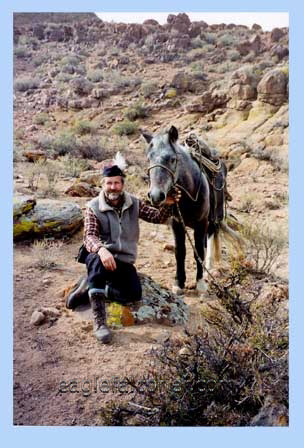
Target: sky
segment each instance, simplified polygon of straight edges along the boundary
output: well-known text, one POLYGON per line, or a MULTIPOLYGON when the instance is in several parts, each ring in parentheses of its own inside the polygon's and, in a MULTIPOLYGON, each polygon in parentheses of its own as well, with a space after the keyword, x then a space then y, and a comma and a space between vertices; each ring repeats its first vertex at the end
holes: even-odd
MULTIPOLYGON (((227 24, 231 23, 245 25, 250 27, 255 23, 261 25, 264 31, 270 31, 276 27, 288 27, 289 21, 288 12, 271 12, 267 13, 263 12, 241 12, 237 13, 233 12, 220 13, 186 12, 192 22, 202 20, 210 24, 226 23, 227 24)), ((144 20, 153 18, 158 21, 159 24, 163 24, 167 22, 167 18, 169 14, 178 14, 178 12, 163 12, 159 13, 155 12, 117 12, 113 13, 109 12, 97 12, 96 14, 103 20, 109 22, 142 23, 144 20)))

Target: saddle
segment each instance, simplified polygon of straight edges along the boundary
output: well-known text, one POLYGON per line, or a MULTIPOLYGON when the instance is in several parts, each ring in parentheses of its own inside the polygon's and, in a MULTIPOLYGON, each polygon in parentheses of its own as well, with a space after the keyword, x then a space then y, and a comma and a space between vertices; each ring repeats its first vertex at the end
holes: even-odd
POLYGON ((226 182, 227 168, 224 162, 220 159, 218 151, 209 147, 207 143, 203 139, 198 137, 195 133, 191 133, 185 138, 185 143, 188 148, 191 155, 203 172, 205 173, 208 180, 210 191, 210 204, 209 221, 216 224, 222 221, 225 216, 225 203, 227 199, 229 201, 233 199, 228 192, 226 182))

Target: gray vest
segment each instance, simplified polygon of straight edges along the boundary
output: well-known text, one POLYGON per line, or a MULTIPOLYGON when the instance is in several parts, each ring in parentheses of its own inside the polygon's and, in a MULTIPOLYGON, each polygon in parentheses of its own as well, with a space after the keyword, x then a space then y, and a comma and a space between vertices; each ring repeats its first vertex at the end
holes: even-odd
POLYGON ((114 257, 124 262, 131 263, 135 262, 137 255, 137 247, 139 236, 139 199, 124 191, 125 201, 122 208, 122 211, 120 219, 116 210, 108 204, 106 203, 103 190, 98 196, 87 203, 87 207, 92 209, 100 224, 100 239, 104 246, 112 253, 114 257))

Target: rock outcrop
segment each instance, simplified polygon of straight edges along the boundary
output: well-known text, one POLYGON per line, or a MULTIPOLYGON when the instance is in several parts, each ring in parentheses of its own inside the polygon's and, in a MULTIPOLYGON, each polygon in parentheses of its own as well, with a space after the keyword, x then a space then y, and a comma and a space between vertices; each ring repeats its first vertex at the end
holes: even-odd
POLYGON ((279 106, 287 101, 287 88, 288 80, 287 75, 282 69, 276 68, 266 73, 263 77, 259 83, 257 87, 258 96, 258 100, 262 102, 268 103, 275 106, 279 106))
POLYGON ((46 199, 40 200, 37 204, 35 199, 23 196, 14 198, 14 217, 13 234, 15 240, 35 238, 41 238, 47 236, 58 236, 70 235, 81 227, 83 220, 82 211, 78 205, 70 202, 46 199))

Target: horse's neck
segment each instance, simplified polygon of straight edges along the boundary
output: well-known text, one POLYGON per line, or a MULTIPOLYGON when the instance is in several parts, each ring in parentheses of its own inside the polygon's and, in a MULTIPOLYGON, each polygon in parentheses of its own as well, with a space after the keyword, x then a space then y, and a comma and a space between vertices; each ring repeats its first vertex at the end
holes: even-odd
POLYGON ((177 183, 183 187, 192 195, 196 193, 198 186, 200 182, 200 178, 201 174, 199 168, 188 152, 180 145, 178 149, 178 153, 180 158, 179 165, 177 183))

